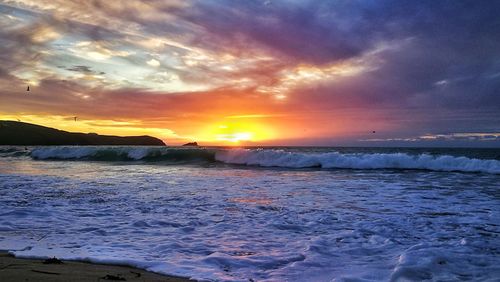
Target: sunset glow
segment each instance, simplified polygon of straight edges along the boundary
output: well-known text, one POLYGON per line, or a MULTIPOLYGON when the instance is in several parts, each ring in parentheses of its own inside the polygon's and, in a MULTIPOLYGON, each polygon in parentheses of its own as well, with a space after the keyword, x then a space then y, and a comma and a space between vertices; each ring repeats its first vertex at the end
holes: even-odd
POLYGON ((463 11, 458 3, 450 10, 416 5, 389 14, 383 3, 365 6, 355 1, 344 5, 335 1, 319 5, 313 1, 242 1, 237 3, 221 1, 126 1, 119 4, 106 1, 16 1, 0 1, 0 85, 0 119, 20 120, 71 131, 124 135, 153 135, 172 145, 195 141, 210 145, 378 145, 397 140, 410 140, 426 135, 488 134, 499 131, 498 98, 497 94, 499 66, 494 59, 499 57, 497 46, 498 36, 477 18, 462 29, 478 30, 474 26, 481 26, 482 35, 470 40, 460 35, 468 34, 454 24, 431 24, 452 10, 461 15, 463 11), (418 10, 428 16, 432 29, 418 24, 412 12, 418 10), (443 39, 453 37, 454 44, 443 39), (395 25, 378 25, 388 21, 395 25))
POLYGON ((226 118, 224 123, 216 124, 207 127, 201 133, 197 135, 199 139, 209 143, 218 143, 224 145, 235 145, 248 144, 258 142, 263 142, 271 140, 276 136, 272 135, 274 131, 269 126, 265 126, 257 121, 253 121, 248 118, 240 118, 236 119, 226 118))

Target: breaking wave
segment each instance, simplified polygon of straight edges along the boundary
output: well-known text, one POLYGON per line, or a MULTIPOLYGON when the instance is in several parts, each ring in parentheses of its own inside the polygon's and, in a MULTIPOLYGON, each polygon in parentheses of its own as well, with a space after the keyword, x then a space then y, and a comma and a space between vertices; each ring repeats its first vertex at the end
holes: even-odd
POLYGON ((27 148, 23 147, 4 147, 0 146, 0 157, 13 157, 28 156, 30 152, 29 151, 27 148))
POLYGON ((266 167, 279 167, 300 168, 317 167, 327 169, 339 168, 346 169, 417 169, 439 171, 482 172, 500 174, 500 161, 496 160, 485 160, 445 155, 435 156, 428 154, 411 155, 404 153, 360 153, 344 154, 336 152, 303 154, 278 150, 260 150, 237 149, 223 151, 216 153, 216 160, 233 164, 254 165, 266 167))
POLYGON ((477 172, 500 174, 500 161, 492 159, 478 159, 460 156, 398 153, 376 153, 302 152, 294 152, 278 149, 231 149, 209 148, 180 148, 158 147, 39 147, 31 151, 31 157, 35 159, 48 160, 82 160, 105 161, 135 161, 184 163, 215 162, 240 165, 267 167, 298 168, 343 169, 415 169, 437 171, 477 172))
POLYGON ((146 161, 187 162, 197 162, 201 161, 208 162, 215 162, 215 154, 212 150, 193 148, 177 148, 155 147, 40 147, 33 150, 30 154, 33 159, 48 160, 81 160, 104 161, 146 161))

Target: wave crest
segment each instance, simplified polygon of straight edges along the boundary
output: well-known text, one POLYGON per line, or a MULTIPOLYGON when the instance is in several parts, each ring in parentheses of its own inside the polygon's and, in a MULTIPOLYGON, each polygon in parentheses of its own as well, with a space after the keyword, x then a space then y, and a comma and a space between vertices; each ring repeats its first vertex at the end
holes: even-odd
POLYGON ((135 161, 139 160, 148 161, 163 161, 180 162, 203 161, 215 161, 213 152, 206 150, 195 148, 177 148, 155 147, 41 147, 34 149, 31 153, 31 157, 35 159, 48 160, 52 159, 67 160, 83 160, 106 161, 135 161))
POLYGON ((197 148, 145 147, 40 147, 33 150, 30 154, 32 158, 47 160, 53 159, 68 160, 119 161, 138 161, 183 163, 216 162, 231 164, 266 167, 299 168, 342 169, 416 169, 437 171, 478 172, 500 174, 500 161, 492 159, 478 159, 461 156, 398 153, 344 153, 334 152, 312 153, 293 152, 277 149, 231 149, 197 148))
POLYGON ((216 160, 221 162, 233 164, 252 165, 267 167, 310 168, 315 167, 329 169, 337 168, 348 169, 416 169, 440 171, 481 172, 500 174, 500 161, 494 160, 483 160, 464 157, 456 157, 447 155, 435 156, 427 154, 413 155, 402 153, 368 153, 342 154, 337 152, 321 153, 297 153, 280 150, 248 149, 234 149, 221 151, 216 153, 216 160))

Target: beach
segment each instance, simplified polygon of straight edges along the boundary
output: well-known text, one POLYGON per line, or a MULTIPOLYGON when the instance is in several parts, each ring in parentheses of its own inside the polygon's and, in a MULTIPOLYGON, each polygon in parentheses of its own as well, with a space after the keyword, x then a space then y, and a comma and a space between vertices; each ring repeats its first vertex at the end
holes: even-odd
POLYGON ((22 259, 16 258, 6 252, 0 252, 0 277, 2 282, 33 281, 46 281, 63 282, 72 281, 76 282, 93 281, 116 281, 171 282, 181 282, 194 281, 184 278, 161 275, 143 270, 125 266, 95 264, 83 262, 71 261, 63 261, 59 263, 45 264, 44 260, 26 259, 22 259))
POLYGON ((126 266, 98 264, 74 261, 62 261, 62 263, 54 263, 48 264, 43 262, 46 260, 26 259, 20 259, 8 254, 7 252, 0 252, 0 277, 3 282, 28 281, 62 281, 60 282, 73 281, 77 282, 84 281, 137 281, 152 282, 156 281, 161 282, 180 282, 193 281, 186 278, 162 275, 126 266))

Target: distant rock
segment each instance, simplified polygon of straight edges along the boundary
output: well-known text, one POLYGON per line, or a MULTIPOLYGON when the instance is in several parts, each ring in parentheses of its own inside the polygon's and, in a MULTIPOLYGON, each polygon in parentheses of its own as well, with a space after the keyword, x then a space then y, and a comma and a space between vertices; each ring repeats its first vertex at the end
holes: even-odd
POLYGON ((191 146, 198 147, 199 146, 197 142, 191 142, 187 143, 181 146, 191 146))
POLYGON ((43 126, 28 123, 13 121, 0 121, 0 145, 136 145, 159 146, 165 146, 164 142, 157 138, 149 136, 133 136, 125 137, 106 135, 99 135, 95 133, 76 133, 59 130, 43 126))

